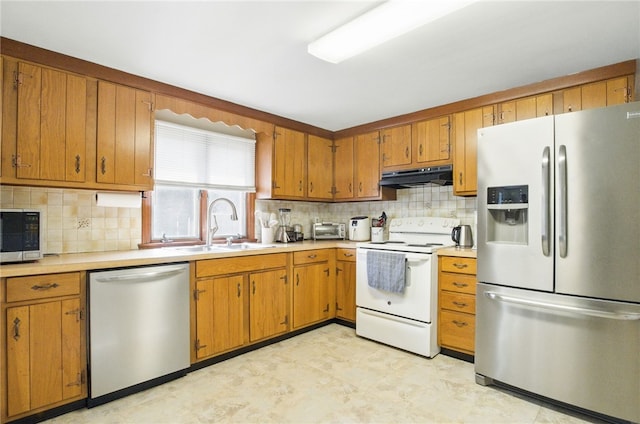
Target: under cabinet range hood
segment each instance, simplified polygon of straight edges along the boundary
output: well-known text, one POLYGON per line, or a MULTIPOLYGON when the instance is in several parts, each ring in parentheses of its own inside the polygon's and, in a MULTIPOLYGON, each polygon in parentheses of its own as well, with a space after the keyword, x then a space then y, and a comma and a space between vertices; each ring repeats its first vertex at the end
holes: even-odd
POLYGON ((398 189, 411 187, 428 184, 441 185, 452 185, 453 181, 452 165, 443 165, 441 166, 427 167, 408 170, 392 171, 382 173, 382 177, 380 181, 380 186, 394 188, 398 189))

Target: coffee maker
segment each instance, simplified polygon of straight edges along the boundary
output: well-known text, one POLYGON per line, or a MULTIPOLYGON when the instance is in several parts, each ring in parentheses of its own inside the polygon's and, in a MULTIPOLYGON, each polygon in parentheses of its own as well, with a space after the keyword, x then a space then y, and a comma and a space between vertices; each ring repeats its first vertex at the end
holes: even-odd
POLYGON ((275 241, 284 243, 296 241, 295 233, 294 229, 291 225, 291 209, 287 208, 279 208, 279 225, 276 231, 275 237, 275 241))

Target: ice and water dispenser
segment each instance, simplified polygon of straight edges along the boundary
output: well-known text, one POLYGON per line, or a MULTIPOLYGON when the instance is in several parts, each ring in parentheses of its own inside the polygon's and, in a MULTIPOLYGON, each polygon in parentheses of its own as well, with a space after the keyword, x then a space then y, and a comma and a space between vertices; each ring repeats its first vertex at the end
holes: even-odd
POLYGON ((487 242, 491 242, 515 244, 528 244, 528 204, 529 198, 527 185, 518 185, 514 186, 487 187, 487 211, 488 209, 486 228, 487 242))

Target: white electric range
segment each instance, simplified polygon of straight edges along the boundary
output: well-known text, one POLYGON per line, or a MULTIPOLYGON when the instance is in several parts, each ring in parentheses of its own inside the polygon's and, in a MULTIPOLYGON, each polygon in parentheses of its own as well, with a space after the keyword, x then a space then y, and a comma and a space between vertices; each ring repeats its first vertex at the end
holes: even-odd
MULTIPOLYGON (((414 217, 391 219, 389 226, 389 240, 382 242, 365 242, 357 244, 356 283, 356 334, 361 336, 428 357, 433 357, 440 351, 437 341, 437 263, 433 254, 436 249, 453 245, 451 234, 454 227, 460 224, 460 220, 452 218, 414 217), (400 265, 398 273, 405 273, 400 285, 402 290, 395 288, 390 289, 386 284, 373 277, 388 277, 387 268, 380 266, 380 259, 404 262, 404 270, 400 265), (385 256, 381 257, 378 252, 386 252, 385 256)), ((391 280, 396 280, 395 275, 391 275, 391 280)))

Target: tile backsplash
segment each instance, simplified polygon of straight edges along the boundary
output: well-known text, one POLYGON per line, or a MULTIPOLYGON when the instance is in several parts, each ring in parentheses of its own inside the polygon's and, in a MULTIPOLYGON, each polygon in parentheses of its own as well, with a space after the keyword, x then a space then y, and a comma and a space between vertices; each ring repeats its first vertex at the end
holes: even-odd
POLYGON ((310 238, 312 222, 316 220, 327 222, 347 223, 352 216, 360 216, 379 217, 384 211, 389 219, 403 217, 431 216, 436 217, 452 217, 460 219, 461 223, 471 225, 475 235, 476 231, 476 221, 477 201, 476 197, 461 197, 453 195, 452 186, 425 185, 421 186, 397 190, 397 201, 374 201, 364 202, 330 203, 266 200, 256 200, 256 211, 277 213, 279 208, 291 208, 291 224, 301 224, 306 238, 310 238))
POLYGON ((34 187, 0 186, 0 208, 30 208, 40 210, 42 215, 42 225, 45 243, 44 254, 51 254, 110 251, 136 249, 141 240, 141 208, 125 208, 97 207, 96 202, 96 191, 88 190, 61 189, 34 187))
MULTIPOLYGON (((44 253, 51 254, 127 250, 136 249, 141 240, 141 209, 102 207, 96 206, 96 191, 86 190, 34 187, 0 186, 0 208, 33 208, 42 211, 45 244, 44 253)), ((265 200, 256 200, 256 210, 277 213, 279 208, 291 208, 292 213, 291 222, 301 224, 306 238, 311 236, 311 224, 316 220, 328 222, 341 222, 346 224, 351 217, 361 215, 377 218, 384 211, 389 218, 423 216, 460 218, 462 224, 471 224, 475 235, 477 202, 475 197, 458 197, 453 195, 451 186, 444 187, 427 185, 398 190, 396 201, 381 201, 333 203, 265 200)), ((256 222, 256 234, 260 233, 256 222)))

